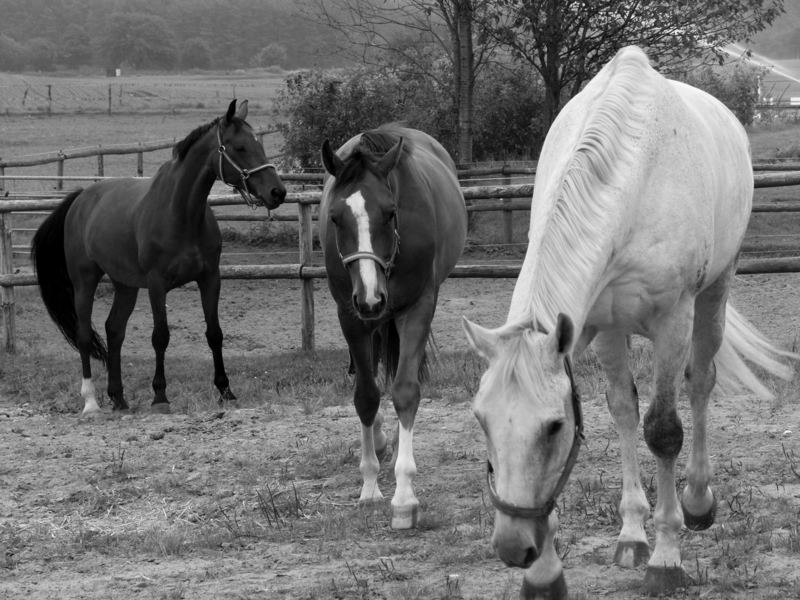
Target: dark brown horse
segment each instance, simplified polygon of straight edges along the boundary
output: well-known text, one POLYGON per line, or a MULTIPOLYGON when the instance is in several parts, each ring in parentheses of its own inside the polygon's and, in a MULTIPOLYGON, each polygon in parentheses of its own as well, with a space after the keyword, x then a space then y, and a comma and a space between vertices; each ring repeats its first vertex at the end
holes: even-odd
POLYGON ((102 361, 108 367, 108 393, 114 410, 127 409, 121 378, 120 353, 127 325, 140 288, 147 288, 154 321, 152 341, 156 356, 153 409, 162 412, 170 410, 165 391, 164 356, 170 338, 166 312, 166 292, 194 280, 198 284, 207 328, 206 337, 213 355, 215 384, 223 399, 234 399, 224 367, 222 355, 222 334, 219 317, 221 233, 207 200, 212 185, 218 179, 236 188, 250 205, 257 201, 271 209, 279 206, 287 193, 273 165, 267 163, 264 151, 247 122, 247 100, 240 104, 237 112, 235 99, 224 116, 197 128, 174 147, 172 159, 163 164, 152 179, 122 178, 102 181, 70 193, 39 228, 32 242, 32 256, 45 306, 69 343, 79 349, 83 372, 81 394, 84 400, 83 416, 99 412, 91 372, 90 356, 102 361), (108 348, 92 326, 91 317, 95 289, 105 273, 114 285, 114 300, 105 324, 108 348))
POLYGON ((453 161, 441 145, 425 133, 395 125, 389 125, 354 136, 334 154, 327 140, 322 146, 322 160, 330 176, 325 183, 320 213, 320 238, 323 242, 329 287, 337 305, 340 324, 347 342, 356 379, 354 401, 362 426, 362 456, 360 465, 363 481, 360 503, 378 501, 383 498, 377 483, 379 464, 378 456, 387 446, 378 413, 381 393, 376 381, 379 356, 383 361, 388 381, 392 380, 391 395, 399 421, 399 436, 395 469, 396 489, 392 502, 392 528, 416 527, 419 505, 412 486, 416 470, 412 448, 413 428, 420 397, 420 382, 424 373, 425 349, 441 283, 446 279, 463 251, 468 220, 453 161))

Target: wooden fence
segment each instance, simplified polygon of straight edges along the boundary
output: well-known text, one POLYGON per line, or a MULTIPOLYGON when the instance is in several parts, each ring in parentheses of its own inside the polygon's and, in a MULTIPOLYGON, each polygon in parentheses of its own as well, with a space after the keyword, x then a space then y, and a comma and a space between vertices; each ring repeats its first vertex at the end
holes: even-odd
MULTIPOLYGON (((313 265, 311 252, 313 238, 312 207, 320 203, 321 191, 291 192, 285 202, 297 205, 297 219, 299 231, 299 254, 297 263, 273 265, 223 265, 220 270, 224 279, 299 279, 303 282, 301 292, 301 337, 303 350, 314 349, 314 279, 326 277, 324 267, 313 265)), ((31 273, 13 273, 11 230, 6 226, 5 215, 16 212, 49 211, 57 206, 62 198, 21 198, 9 197, 0 201, 0 288, 3 318, 5 325, 5 351, 12 353, 16 351, 14 318, 15 312, 14 287, 37 285, 36 276, 31 273)), ((462 188, 470 210, 529 210, 533 189, 532 183, 500 186, 478 186, 462 188)), ((741 260, 736 273, 743 274, 800 272, 800 256, 741 260)), ((458 264, 450 277, 495 278, 513 278, 517 276, 521 265, 480 265, 458 264)), ((755 173, 755 188, 800 185, 800 172, 755 173)), ((753 212, 800 212, 800 202, 775 205, 755 205, 753 212)), ((212 207, 244 204, 238 195, 212 196, 208 201, 212 207)), ((271 218, 264 214, 260 217, 265 220, 271 218)))

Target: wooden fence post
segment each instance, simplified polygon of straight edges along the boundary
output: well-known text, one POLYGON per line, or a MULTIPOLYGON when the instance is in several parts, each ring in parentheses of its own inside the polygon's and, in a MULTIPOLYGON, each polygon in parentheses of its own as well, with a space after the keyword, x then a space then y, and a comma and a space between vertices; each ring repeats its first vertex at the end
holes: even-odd
MULTIPOLYGON (((143 175, 143 154, 144 154, 142 150, 141 150, 137 152, 137 176, 142 177, 143 175)), ((141 148, 141 143, 140 141, 139 145, 141 148)))
POLYGON ((57 180, 56 189, 59 190, 63 190, 63 185, 64 167, 65 157, 63 153, 59 150, 57 162, 57 176, 60 178, 57 180))
POLYGON ((312 206, 302 200, 298 204, 299 218, 299 247, 301 267, 301 327, 302 349, 306 351, 313 351, 315 345, 314 318, 314 279, 302 277, 303 267, 310 266, 312 261, 313 253, 312 206))
MULTIPOLYGON (((4 345, 5 351, 11 354, 16 353, 15 338, 15 297, 13 285, 0 287, 0 302, 2 305, 2 311, 4 326, 4 345)), ((5 213, 0 213, 0 274, 13 274, 11 230, 6 227, 5 213)))
MULTIPOLYGON (((513 212, 510 208, 503 210, 504 238, 504 242, 507 244, 511 244, 513 240, 513 212)), ((506 170, 507 164, 504 164, 502 171, 505 176, 502 185, 506 186, 511 184, 511 177, 506 170)), ((511 204, 511 198, 503 198, 503 204, 511 204)))
POLYGON ((97 173, 98 177, 104 176, 104 160, 102 150, 102 146, 98 144, 97 165, 97 173))

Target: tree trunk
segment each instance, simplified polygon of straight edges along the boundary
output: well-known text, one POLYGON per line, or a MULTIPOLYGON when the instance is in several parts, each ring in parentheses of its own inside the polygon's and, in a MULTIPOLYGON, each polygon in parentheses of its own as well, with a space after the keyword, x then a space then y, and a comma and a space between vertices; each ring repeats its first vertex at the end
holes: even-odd
POLYGON ((473 145, 473 129, 474 57, 472 35, 473 13, 472 0, 454 0, 454 7, 456 26, 457 30, 456 34, 458 46, 456 52, 457 63, 455 67, 457 71, 456 81, 457 87, 456 91, 458 111, 458 152, 457 163, 471 163, 473 159, 472 153, 473 145))

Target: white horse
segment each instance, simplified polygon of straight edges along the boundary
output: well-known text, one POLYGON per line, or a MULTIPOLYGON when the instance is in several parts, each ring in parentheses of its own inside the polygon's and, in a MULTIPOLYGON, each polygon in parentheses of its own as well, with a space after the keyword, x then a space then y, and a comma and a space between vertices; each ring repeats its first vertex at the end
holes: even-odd
POLYGON ((715 383, 725 391, 740 387, 764 397, 771 394, 745 364, 743 358, 779 377, 790 378, 791 370, 780 358, 798 356, 775 348, 727 303, 737 256, 751 212, 753 181, 749 147, 745 131, 730 111, 709 94, 657 74, 640 48, 628 47, 621 50, 561 112, 548 133, 538 163, 527 252, 504 326, 490 330, 464 320, 464 329, 473 348, 489 362, 474 401, 474 412, 487 437, 489 491, 497 511, 492 543, 505 564, 526 568, 522 598, 567 598, 562 566, 552 543, 559 521, 552 509, 576 458, 582 432, 579 402, 570 370, 571 360, 591 343, 608 378, 607 405, 618 429, 623 467, 622 524, 614 560, 619 566, 632 567, 647 562, 645 585, 651 595, 666 592, 690 583, 681 563, 679 536, 681 525, 700 530, 712 525, 717 502, 709 485, 711 470, 706 443, 706 408, 715 383), (637 392, 627 359, 628 335, 643 335, 654 342, 654 394, 644 418, 644 437, 656 460, 658 496, 654 514, 655 546, 651 555, 644 527, 650 508, 641 484, 635 444, 639 419, 637 392), (686 470, 686 485, 679 503, 675 482, 675 464, 684 436, 675 403, 685 373, 693 420, 691 455, 686 470))

